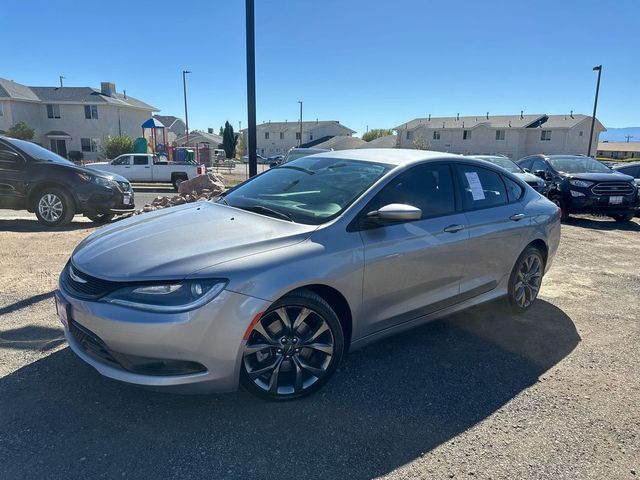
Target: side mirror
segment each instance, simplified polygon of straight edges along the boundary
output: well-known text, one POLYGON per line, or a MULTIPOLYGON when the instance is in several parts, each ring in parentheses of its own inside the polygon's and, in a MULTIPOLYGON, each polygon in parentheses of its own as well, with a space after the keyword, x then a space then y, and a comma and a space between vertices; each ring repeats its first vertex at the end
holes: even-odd
POLYGON ((532 173, 536 176, 546 180, 546 171, 544 170, 536 170, 532 173))
POLYGON ((278 166, 278 163, 277 162, 273 162, 268 165, 270 166, 268 167, 273 168, 278 166))
POLYGON ((422 218, 422 212, 420 208, 405 204, 388 204, 376 211, 368 212, 367 218, 375 220, 379 220, 395 222, 418 220, 422 218))
POLYGON ((526 168, 523 168, 523 171, 526 173, 531 173, 530 169, 526 168))

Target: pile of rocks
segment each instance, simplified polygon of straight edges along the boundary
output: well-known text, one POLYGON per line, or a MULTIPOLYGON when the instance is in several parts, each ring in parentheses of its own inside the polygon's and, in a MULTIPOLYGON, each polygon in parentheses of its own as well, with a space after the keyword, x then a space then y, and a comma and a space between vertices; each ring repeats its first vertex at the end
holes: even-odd
POLYGON ((135 215, 173 206, 200 201, 204 201, 216 198, 225 191, 224 178, 219 173, 209 173, 205 175, 200 175, 191 179, 181 182, 178 187, 178 195, 170 196, 157 196, 150 204, 146 204, 143 208, 136 210, 133 214, 135 215))

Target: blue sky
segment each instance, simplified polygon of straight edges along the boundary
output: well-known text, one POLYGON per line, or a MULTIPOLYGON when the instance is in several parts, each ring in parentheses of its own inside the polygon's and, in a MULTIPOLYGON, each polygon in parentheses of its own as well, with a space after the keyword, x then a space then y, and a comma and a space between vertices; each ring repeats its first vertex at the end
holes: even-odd
MULTIPOLYGON (((393 2, 373 0, 256 0, 257 121, 297 120, 299 99, 304 101, 304 119, 335 119, 361 133, 375 127, 392 127, 415 117, 463 115, 534 113, 591 113, 596 80, 593 65, 604 64, 598 117, 607 127, 640 126, 640 38, 638 31, 640 0, 541 0, 533 1, 463 0, 454 1, 400 0, 393 2)), ((99 86, 100 81, 113 81, 120 90, 156 106, 165 114, 183 116, 182 69, 193 70, 188 80, 190 128, 217 128, 228 119, 237 128, 239 120, 246 128, 246 96, 244 0, 137 1, 2 0, 4 45, 0 67, 0 76, 29 85, 55 85, 62 74, 68 86, 99 86)))

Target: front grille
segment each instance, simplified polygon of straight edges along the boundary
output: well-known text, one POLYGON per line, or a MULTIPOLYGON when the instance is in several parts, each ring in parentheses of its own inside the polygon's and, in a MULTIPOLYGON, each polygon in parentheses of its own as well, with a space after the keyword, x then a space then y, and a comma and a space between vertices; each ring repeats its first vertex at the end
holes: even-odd
POLYGON ((73 320, 70 320, 69 327, 70 332, 79 346, 85 353, 93 358, 124 370, 134 373, 145 375, 163 376, 172 375, 183 375, 206 372, 206 367, 197 362, 179 360, 150 358, 124 354, 113 351, 97 335, 73 320))
POLYGON ((592 192, 597 195, 605 195, 612 196, 629 195, 634 193, 634 189, 633 185, 629 182, 604 182, 598 183, 592 187, 592 192))
POLYGON ((117 289, 122 287, 125 283, 109 281, 93 277, 80 271, 69 262, 63 271, 60 279, 64 290, 73 296, 83 299, 91 300, 95 300, 117 289))
POLYGON ((111 352, 101 339, 92 332, 78 324, 76 321, 71 320, 69 324, 69 330, 78 344, 84 352, 93 357, 119 367, 120 365, 113 356, 111 352))

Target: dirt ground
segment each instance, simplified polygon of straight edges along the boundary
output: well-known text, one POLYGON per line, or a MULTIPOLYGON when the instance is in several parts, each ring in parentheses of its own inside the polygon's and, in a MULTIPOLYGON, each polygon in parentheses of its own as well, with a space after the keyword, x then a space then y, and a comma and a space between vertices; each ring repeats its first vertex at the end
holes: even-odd
POLYGON ((59 273, 76 244, 95 227, 89 222, 77 220, 64 230, 42 230, 34 219, 0 219, 0 478, 275 478, 461 478, 502 479, 531 478, 631 479, 640 477, 640 365, 638 300, 640 292, 640 223, 622 227, 611 221, 583 217, 563 226, 561 246, 549 274, 545 277, 539 301, 524 315, 512 316, 495 303, 464 312, 370 346, 348 356, 332 381, 318 394, 294 403, 265 403, 244 392, 214 396, 181 396, 151 392, 105 379, 77 358, 65 345, 52 298, 59 273))

